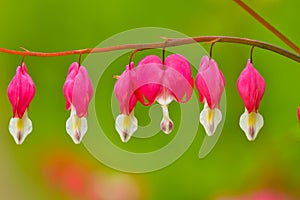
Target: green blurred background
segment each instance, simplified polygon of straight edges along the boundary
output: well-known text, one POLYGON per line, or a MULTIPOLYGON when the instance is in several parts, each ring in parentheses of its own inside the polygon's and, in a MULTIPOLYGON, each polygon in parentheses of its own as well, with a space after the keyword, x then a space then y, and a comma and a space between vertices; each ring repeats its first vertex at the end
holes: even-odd
MULTIPOLYGON (((137 199, 216 199, 222 196, 237 196, 254 191, 269 190, 282 192, 292 196, 300 196, 300 175, 298 171, 300 164, 300 129, 297 118, 297 107, 300 103, 299 81, 300 68, 298 63, 277 54, 256 48, 254 52, 254 64, 264 77, 267 85, 265 95, 261 103, 260 112, 264 116, 265 124, 255 142, 248 142, 238 123, 240 115, 245 109, 236 89, 236 81, 248 58, 250 47, 236 44, 215 44, 213 56, 218 63, 226 78, 227 106, 226 120, 223 132, 217 144, 208 156, 200 160, 197 155, 204 136, 203 128, 199 127, 198 133, 192 145, 182 157, 170 166, 158 171, 141 175, 123 174, 104 166, 89 154, 83 145, 74 145, 71 139, 65 132, 65 122, 69 115, 65 110, 65 101, 62 94, 62 86, 65 80, 68 66, 78 59, 78 55, 52 58, 25 57, 28 70, 36 85, 37 93, 30 107, 29 115, 33 122, 34 130, 20 147, 15 144, 7 128, 9 120, 12 115, 6 92, 7 87, 22 57, 0 53, 0 199, 97 199, 97 194, 92 198, 87 193, 93 193, 87 187, 88 183, 103 195, 102 199, 127 199, 135 199, 129 195, 138 196, 137 199), (132 194, 121 193, 120 197, 111 197, 123 189, 132 194)), ((1 20, 0 47, 12 49, 26 48, 30 50, 49 52, 94 47, 110 36, 129 29, 141 27, 162 27, 176 30, 190 36, 203 35, 230 35, 261 40, 290 49, 271 33, 230 0, 152 1, 101 1, 97 0, 75 1, 50 1, 28 0, 26 1, 1 1, 0 14, 1 20)), ((297 44, 300 44, 299 10, 300 0, 247 0, 248 4, 297 44)), ((107 89, 112 90, 114 80, 109 80, 107 89)), ((117 65, 115 75, 123 70, 117 65)), ((163 146, 166 141, 162 140, 157 146, 163 146)), ((209 45, 203 45, 208 49, 209 45)))

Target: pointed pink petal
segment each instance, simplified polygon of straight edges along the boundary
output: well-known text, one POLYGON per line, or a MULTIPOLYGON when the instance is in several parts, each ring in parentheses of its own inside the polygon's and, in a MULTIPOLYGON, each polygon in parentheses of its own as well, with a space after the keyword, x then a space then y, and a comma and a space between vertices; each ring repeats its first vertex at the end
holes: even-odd
POLYGON ((183 56, 179 54, 170 54, 165 60, 165 65, 174 69, 180 73, 188 80, 190 80, 192 78, 191 75, 191 70, 190 65, 186 58, 183 56))
POLYGON ((161 90, 162 90, 162 85, 161 87, 163 73, 162 66, 162 62, 160 58, 158 56, 150 55, 151 56, 147 56, 140 61, 137 67, 136 72, 137 81, 136 85, 137 91, 136 89, 135 93, 138 99, 142 104, 146 106, 151 105, 153 104, 161 90))
POLYGON ((78 74, 78 70, 79 66, 77 62, 73 62, 70 66, 68 72, 66 79, 66 80, 63 87, 63 91, 66 101, 66 109, 69 110, 72 102, 73 93, 73 89, 76 75, 78 74))
POLYGON ((81 118, 82 117, 87 115, 88 111, 88 106, 91 99, 93 95, 93 89, 91 81, 88 75, 88 73, 85 67, 84 66, 80 66, 78 73, 75 78, 75 80, 73 90, 72 103, 76 110, 76 112, 77 116, 81 118))
POLYGON ((176 101, 182 103, 187 102, 190 98, 192 94, 193 90, 193 86, 181 73, 174 69, 170 67, 169 67, 165 70, 164 77, 163 86, 167 89, 168 93, 175 98, 176 101))
POLYGON ((255 68, 254 68, 249 59, 245 68, 241 73, 237 81, 237 85, 238 91, 240 95, 244 102, 246 108, 249 113, 253 111, 257 112, 261 100, 264 94, 265 88, 265 82, 263 78, 255 68))
POLYGON ((22 67, 19 66, 16 71, 16 73, 9 85, 7 90, 8 94, 8 97, 13 109, 14 117, 17 117, 22 118, 25 111, 27 109, 35 94, 35 86, 32 79, 27 72, 27 70, 25 64, 26 63, 22 63, 22 67))
POLYGON ((156 63, 157 64, 162 64, 162 62, 160 58, 158 56, 154 55, 150 55, 145 57, 139 62, 138 66, 141 65, 156 63))
POLYGON ((135 88, 136 80, 136 75, 134 69, 134 64, 132 63, 131 62, 130 66, 126 66, 126 70, 124 71, 116 82, 114 87, 114 91, 117 98, 119 102, 120 108, 120 113, 128 115, 131 113, 133 109, 136 104, 137 100, 134 92, 135 88))
POLYGON ((200 63, 200 67, 198 73, 196 77, 196 87, 199 93, 200 101, 200 102, 204 102, 204 98, 207 102, 209 107, 212 109, 219 106, 222 94, 224 90, 225 85, 225 81, 224 77, 217 64, 213 59, 209 59, 209 57, 205 56, 203 56, 200 63))
POLYGON ((192 94, 193 90, 194 83, 193 79, 191 75, 191 70, 190 65, 186 58, 179 54, 171 54, 166 58, 165 63, 164 85, 169 91, 174 98, 175 98, 177 102, 182 102, 180 103, 186 102, 189 100, 192 94))

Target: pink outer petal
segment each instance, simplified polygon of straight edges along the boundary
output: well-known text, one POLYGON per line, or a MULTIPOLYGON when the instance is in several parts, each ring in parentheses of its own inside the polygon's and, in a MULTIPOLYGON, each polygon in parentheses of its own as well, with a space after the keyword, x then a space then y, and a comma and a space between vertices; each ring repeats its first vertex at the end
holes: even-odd
POLYGON ((140 61, 137 67, 136 72, 137 81, 136 86, 136 90, 135 92, 136 96, 141 103, 146 106, 152 105, 161 91, 162 91, 162 84, 161 86, 163 76, 162 63, 161 59, 158 56, 152 55, 148 56, 147 56, 140 61))
POLYGON ((191 70, 190 65, 186 58, 179 54, 171 54, 166 58, 165 63, 166 71, 165 69, 164 80, 164 87, 166 87, 174 98, 175 98, 177 102, 181 102, 182 103, 187 102, 190 98, 192 94, 194 85, 194 83, 193 79, 191 75, 191 70))
POLYGON ((88 73, 85 67, 84 66, 80 66, 78 73, 75 78, 73 89, 72 103, 76 110, 76 113, 78 117, 80 117, 87 116, 88 112, 88 106, 91 99, 93 95, 93 89, 91 81, 88 75, 88 73))
POLYGON ((190 65, 186 58, 183 56, 179 54, 170 54, 165 60, 165 66, 170 67, 174 69, 183 75, 188 81, 192 78, 191 75, 191 70, 190 65))
POLYGON ((241 73, 237 81, 237 85, 238 91, 240 95, 244 102, 246 108, 249 113, 253 111, 257 112, 261 100, 264 94, 265 88, 265 82, 263 78, 255 68, 254 68, 249 59, 245 68, 241 73))
POLYGON ((22 63, 22 67, 18 66, 16 73, 9 85, 7 91, 9 100, 12 106, 13 110, 14 117, 22 118, 24 113, 28 107, 33 98, 35 94, 35 86, 32 79, 27 72, 26 66, 25 63, 22 63))
POLYGON ((126 70, 124 71, 116 82, 114 87, 114 91, 117 98, 119 102, 120 108, 120 113, 128 115, 131 113, 136 104, 137 100, 137 99, 134 92, 135 88, 136 80, 136 75, 134 69, 134 64, 130 62, 130 66, 126 65, 126 70))
POLYGON ((79 66, 77 62, 73 62, 70 66, 68 72, 66 79, 66 80, 63 87, 63 91, 66 101, 66 110, 69 110, 72 103, 73 95, 73 89, 75 81, 75 78, 78 73, 79 66))
POLYGON ((191 71, 190 66, 187 60, 182 56, 178 54, 172 54, 166 58, 165 65, 162 65, 161 59, 157 56, 152 55, 144 58, 138 65, 136 72, 137 77, 136 94, 139 101, 144 105, 151 105, 155 101, 157 97, 161 96, 163 91, 167 91, 167 95, 171 96, 179 102, 184 102, 188 101, 192 94, 194 81, 191 75, 191 71))
POLYGON ((217 64, 215 60, 211 59, 207 56, 203 56, 200 63, 200 67, 198 73, 196 77, 196 87, 199 93, 200 102, 204 103, 204 98, 211 109, 218 107, 219 107, 220 102, 222 94, 224 90, 225 85, 225 81, 224 77, 217 64))

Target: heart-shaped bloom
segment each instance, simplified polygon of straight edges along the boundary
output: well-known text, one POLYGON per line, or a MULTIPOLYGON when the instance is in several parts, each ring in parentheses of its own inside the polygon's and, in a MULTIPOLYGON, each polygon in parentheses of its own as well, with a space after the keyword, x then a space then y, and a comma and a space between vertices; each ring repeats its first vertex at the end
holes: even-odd
POLYGON ((189 62, 182 55, 176 54, 171 54, 165 59, 165 63, 162 63, 161 59, 157 56, 153 55, 147 56, 141 60, 137 67, 136 72, 136 82, 137 80, 136 89, 136 95, 138 99, 142 104, 147 106, 153 104, 155 100, 160 104, 162 108, 163 116, 161 123, 161 128, 163 132, 167 134, 171 132, 174 126, 172 121, 169 116, 168 105, 174 100, 181 103, 186 102, 190 99, 193 91, 193 79, 191 75, 191 71, 189 62))
POLYGON ((13 118, 11 118, 9 125, 9 130, 14 139, 17 144, 22 144, 27 136, 32 130, 32 123, 28 116, 27 112, 29 105, 33 98, 35 94, 35 86, 32 79, 29 75, 27 71, 25 63, 23 61, 22 65, 17 67, 16 73, 9 85, 7 91, 9 100, 12 106, 13 112, 13 118))
POLYGON ((71 113, 66 123, 66 131, 71 137, 75 144, 79 144, 87 131, 88 127, 87 120, 86 118, 88 113, 88 106, 93 94, 93 89, 92 84, 87 71, 85 67, 80 65, 76 62, 75 62, 70 65, 66 79, 63 87, 63 91, 66 101, 66 111, 71 109, 71 113))
POLYGON ((128 141, 133 134, 137 129, 138 125, 138 121, 134 115, 134 111, 133 110, 136 104, 137 100, 134 92, 135 90, 136 78, 134 68, 134 63, 129 63, 131 64, 126 66, 126 70, 121 74, 115 84, 114 89, 115 94, 119 102, 120 108, 120 114, 116 117, 115 127, 120 136, 121 140, 124 142, 128 142, 128 141))
POLYGON ((245 112, 241 115, 240 120, 240 126, 247 136, 248 140, 253 141, 256 137, 259 131, 262 127, 264 122, 262 116, 258 113, 258 109, 265 90, 265 82, 263 78, 259 73, 253 66, 249 58, 245 69, 241 73, 237 81, 237 85, 238 91, 245 105, 245 112))
POLYGON ((219 108, 220 104, 221 97, 223 93, 225 85, 225 80, 223 75, 214 59, 210 58, 207 56, 203 56, 200 63, 200 67, 195 81, 196 83, 196 87, 199 93, 200 103, 204 103, 204 107, 200 115, 200 122, 203 126, 208 136, 212 136, 216 129, 222 118, 222 114, 219 108))

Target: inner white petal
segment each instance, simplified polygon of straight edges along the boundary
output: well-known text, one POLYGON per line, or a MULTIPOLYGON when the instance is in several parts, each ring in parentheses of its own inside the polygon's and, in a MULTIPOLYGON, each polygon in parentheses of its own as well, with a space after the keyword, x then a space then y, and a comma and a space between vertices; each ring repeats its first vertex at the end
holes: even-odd
POLYGON ((76 111, 74 107, 72 105, 71 107, 71 111, 70 116, 67 121, 66 124, 66 130, 67 132, 70 136, 75 144, 79 144, 82 140, 83 137, 86 133, 88 128, 87 119, 84 117, 79 118, 76 114, 76 111))
POLYGON ((131 137, 138 127, 138 122, 135 116, 134 115, 133 110, 132 113, 129 115, 121 114, 117 116, 115 123, 115 127, 123 143, 124 142, 128 142, 131 137))
POLYGON ((157 97, 156 101, 161 105, 169 105, 173 100, 174 99, 172 95, 170 95, 168 91, 167 92, 166 88, 164 88, 163 91, 160 96, 157 97))
POLYGON ((17 145, 18 144, 22 144, 27 136, 32 132, 32 123, 27 114, 27 109, 24 114, 22 119, 16 117, 11 119, 9 123, 9 130, 14 139, 17 145))
POLYGON ((258 113, 254 112, 248 113, 248 112, 245 108, 245 112, 241 115, 239 124, 241 128, 245 133, 248 140, 250 141, 254 141, 256 138, 260 130, 263 126, 264 122, 262 115, 261 115, 257 112, 258 113))
POLYGON ((204 107, 200 114, 200 122, 203 126, 208 136, 212 136, 215 132, 217 127, 218 126, 222 119, 222 114, 221 112, 218 108, 210 109, 207 103, 205 101, 204 107))

